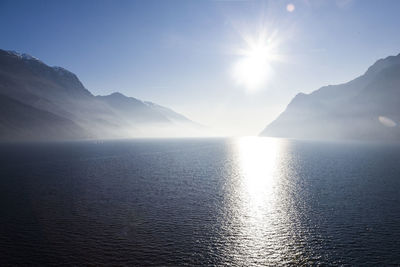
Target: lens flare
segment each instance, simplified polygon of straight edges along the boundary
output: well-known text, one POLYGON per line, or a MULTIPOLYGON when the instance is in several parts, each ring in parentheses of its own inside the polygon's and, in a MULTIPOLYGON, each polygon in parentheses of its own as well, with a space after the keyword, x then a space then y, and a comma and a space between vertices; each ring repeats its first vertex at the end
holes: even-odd
POLYGON ((287 5, 286 8, 288 12, 293 12, 295 9, 295 5, 291 3, 287 5))
POLYGON ((387 117, 383 116, 379 116, 378 118, 380 123, 385 126, 388 127, 393 128, 391 127, 396 127, 397 123, 391 119, 387 117))

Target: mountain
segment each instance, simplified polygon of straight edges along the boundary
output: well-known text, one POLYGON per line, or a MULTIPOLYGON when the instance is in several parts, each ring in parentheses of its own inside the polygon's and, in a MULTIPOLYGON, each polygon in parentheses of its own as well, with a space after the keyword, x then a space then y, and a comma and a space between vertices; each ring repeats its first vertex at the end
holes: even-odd
MULTIPOLYGON (((175 123, 175 117, 185 117, 167 108, 146 102, 118 93, 114 93, 107 96, 94 96, 90 91, 86 89, 75 74, 61 67, 50 67, 38 59, 29 55, 0 49, 0 136, 0 140, 53 140, 100 138, 121 138, 155 136, 163 136, 167 135, 182 136, 186 127, 192 132, 194 123, 187 119, 183 125, 175 123)), ((199 134, 194 131, 194 135, 199 134)))
POLYGON ((175 123, 182 124, 183 122, 183 124, 187 123, 188 124, 192 124, 199 127, 203 127, 202 126, 196 123, 195 123, 186 117, 174 111, 173 110, 148 101, 145 101, 144 103, 153 110, 158 112, 169 118, 167 119, 175 123))
POLYGON ((280 115, 262 131, 260 135, 266 136, 307 139, 334 140, 339 139, 400 141, 400 130, 399 126, 400 120, 400 54, 378 60, 361 76, 347 83, 336 85, 325 86, 309 94, 299 93, 294 98, 280 115))
POLYGON ((96 96, 97 100, 104 103, 110 107, 115 114, 116 114, 126 122, 134 125, 144 123, 142 124, 155 123, 163 123, 167 124, 171 122, 161 112, 155 111, 148 106, 142 101, 132 97, 128 97, 120 93, 116 92, 106 96, 96 96))
POLYGON ((35 108, 3 95, 0 95, 0 140, 15 140, 22 139, 27 141, 36 140, 57 140, 58 136, 62 136, 66 139, 83 138, 87 137, 83 129, 73 122, 72 121, 49 112, 35 108))

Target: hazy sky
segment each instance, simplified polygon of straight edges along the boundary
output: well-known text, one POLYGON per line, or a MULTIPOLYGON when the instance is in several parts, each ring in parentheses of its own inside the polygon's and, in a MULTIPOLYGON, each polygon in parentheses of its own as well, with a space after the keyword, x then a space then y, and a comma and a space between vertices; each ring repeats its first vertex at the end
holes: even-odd
POLYGON ((360 75, 379 58, 400 53, 400 1, 335 0, 329 1, 242 1, 238 0, 194 1, 70 1, 0 1, 0 48, 28 53, 51 65, 61 66, 75 72, 86 87, 94 94, 108 94, 115 91, 170 107, 196 121, 227 135, 256 135, 284 109, 294 95, 299 92, 310 92, 324 85, 341 83, 360 75))

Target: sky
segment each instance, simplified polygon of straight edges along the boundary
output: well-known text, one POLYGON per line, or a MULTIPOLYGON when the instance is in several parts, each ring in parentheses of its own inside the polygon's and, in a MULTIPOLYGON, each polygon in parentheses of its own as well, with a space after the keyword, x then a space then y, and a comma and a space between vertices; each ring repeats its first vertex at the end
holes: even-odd
POLYGON ((96 95, 106 95, 117 91, 129 96, 157 103, 169 107, 193 120, 210 128, 217 134, 230 136, 256 135, 280 114, 298 92, 309 93, 323 86, 346 82, 362 74, 378 59, 400 53, 400 1, 337 0, 247 1, 242 0, 130 1, 116 0, 70 1, 8 1, 0 0, 0 48, 31 54, 51 66, 61 66, 77 74, 86 88, 96 95))

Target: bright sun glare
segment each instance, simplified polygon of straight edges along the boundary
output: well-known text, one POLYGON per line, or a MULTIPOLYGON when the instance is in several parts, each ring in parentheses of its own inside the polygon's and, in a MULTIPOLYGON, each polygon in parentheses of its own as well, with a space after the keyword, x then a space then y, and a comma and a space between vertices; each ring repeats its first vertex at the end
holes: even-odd
POLYGON ((255 91, 262 88, 272 76, 273 71, 270 63, 278 58, 276 49, 277 43, 272 36, 268 38, 267 34, 261 33, 257 38, 249 37, 244 38, 246 45, 246 49, 240 49, 237 54, 241 57, 233 66, 233 76, 239 86, 243 87, 249 91, 255 91))

